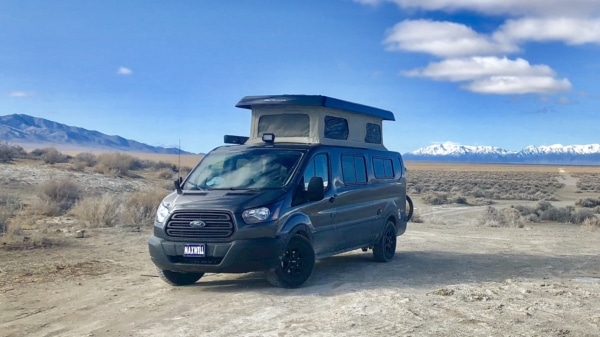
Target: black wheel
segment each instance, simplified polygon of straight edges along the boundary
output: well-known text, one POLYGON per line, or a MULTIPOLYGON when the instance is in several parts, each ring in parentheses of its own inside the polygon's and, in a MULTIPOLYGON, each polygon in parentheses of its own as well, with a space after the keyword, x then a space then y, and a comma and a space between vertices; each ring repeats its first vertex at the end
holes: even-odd
POLYGON ((374 259, 379 262, 386 262, 392 259, 394 256, 396 248, 396 229, 393 222, 388 221, 380 238, 378 243, 373 247, 373 251, 374 259))
POLYGON ((406 221, 409 222, 412 217, 414 211, 413 202, 411 198, 407 195, 406 196, 406 204, 407 202, 406 209, 407 217, 406 221))
POLYGON ((161 279, 170 284, 176 286, 181 286, 194 284, 197 281, 205 274, 200 272, 194 273, 185 273, 175 272, 167 270, 163 270, 157 267, 157 272, 161 279))
POLYGON ((284 252, 280 259, 279 265, 273 269, 266 272, 266 279, 274 286, 286 288, 295 288, 300 286, 306 282, 313 273, 315 262, 315 256, 313 247, 309 240, 304 237, 299 235, 295 235, 290 239, 284 252))

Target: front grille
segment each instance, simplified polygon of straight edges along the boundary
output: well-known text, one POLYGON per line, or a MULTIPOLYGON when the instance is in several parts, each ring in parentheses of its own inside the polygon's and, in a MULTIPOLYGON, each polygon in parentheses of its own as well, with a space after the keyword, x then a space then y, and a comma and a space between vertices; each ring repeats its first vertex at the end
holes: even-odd
POLYGON ((203 265, 217 265, 221 263, 222 259, 223 258, 213 257, 190 257, 176 256, 172 256, 174 257, 170 257, 171 262, 174 263, 190 264, 203 265))
POLYGON ((167 222, 166 229, 166 234, 172 237, 189 238, 226 238, 232 235, 234 231, 234 222, 232 217, 229 213, 223 212, 201 211, 175 211, 167 222), (192 222, 202 222, 203 226, 192 226, 192 222))

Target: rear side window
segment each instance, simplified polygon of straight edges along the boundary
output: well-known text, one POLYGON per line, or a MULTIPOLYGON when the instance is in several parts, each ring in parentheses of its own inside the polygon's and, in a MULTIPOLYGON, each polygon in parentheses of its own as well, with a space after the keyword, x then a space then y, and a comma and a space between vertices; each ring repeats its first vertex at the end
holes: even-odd
POLYGON ((382 144, 381 129, 380 125, 371 123, 367 123, 366 126, 366 131, 365 142, 367 143, 382 144))
POLYGON ((342 171, 343 175, 344 183, 349 184, 357 184, 366 183, 367 181, 366 166, 364 157, 359 155, 342 155, 342 171))
POLYGON ((348 123, 346 119, 332 116, 325 116, 325 124, 324 137, 327 138, 334 139, 347 140, 349 132, 348 123))
POLYGON ((277 137, 305 137, 309 136, 309 131, 310 127, 309 116, 305 114, 279 114, 277 115, 265 115, 261 116, 258 122, 258 135, 261 136, 265 133, 272 133, 277 137))
POLYGON ((393 179, 395 175, 394 173, 393 162, 390 158, 373 158, 373 164, 375 177, 379 179, 393 179))

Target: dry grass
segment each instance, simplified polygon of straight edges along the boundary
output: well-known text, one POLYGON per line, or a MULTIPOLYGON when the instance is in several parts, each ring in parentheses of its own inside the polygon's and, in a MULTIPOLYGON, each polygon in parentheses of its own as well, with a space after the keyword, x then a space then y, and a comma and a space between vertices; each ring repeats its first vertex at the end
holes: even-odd
POLYGON ((496 200, 532 200, 553 199, 555 191, 564 185, 558 181, 558 173, 554 174, 542 172, 493 172, 471 171, 462 172, 456 171, 413 171, 409 173, 408 192, 412 194, 443 192, 454 196, 453 198, 461 197, 480 198, 496 200))
POLYGON ((169 192, 163 189, 157 188, 149 190, 141 191, 131 193, 125 196, 125 211, 122 217, 123 225, 128 226, 151 226, 153 223, 157 207, 162 200, 169 192))
POLYGON ((493 227, 503 227, 524 228, 524 222, 522 217, 516 209, 512 208, 508 208, 500 210, 488 205, 483 215, 479 219, 479 225, 493 227))
POLYGON ((583 221, 583 228, 586 230, 591 232, 600 229, 600 219, 595 217, 593 218, 589 218, 583 221))
POLYGON ((92 228, 101 227, 110 227, 114 226, 118 223, 124 212, 124 203, 122 197, 109 194, 102 194, 104 195, 87 197, 78 201, 70 211, 70 214, 85 222, 87 226, 92 228))
POLYGON ((592 210, 584 208, 577 208, 572 206, 562 207, 554 207, 549 201, 542 201, 533 207, 519 205, 501 210, 489 206, 479 220, 479 224, 494 227, 523 227, 523 222, 538 222, 549 221, 562 223, 581 224, 585 226, 597 223, 600 219, 597 218, 592 210))
POLYGON ((34 205, 38 212, 34 213, 46 215, 54 216, 63 214, 71 208, 82 196, 82 190, 76 182, 71 179, 63 179, 46 181, 38 186, 37 193, 39 202, 34 205))
POLYGON ((14 145, 10 145, 6 143, 0 145, 0 163, 8 163, 12 162, 16 158, 26 158, 27 154, 24 149, 20 146, 14 145))
POLYGON ((115 152, 117 153, 103 153, 97 156, 97 160, 98 162, 95 168, 97 172, 104 173, 102 174, 120 177, 125 177, 134 176, 130 171, 142 168, 142 163, 139 159, 132 156, 128 154, 121 153, 115 152))
POLYGON ((586 173, 577 173, 571 175, 578 179, 577 186, 582 192, 600 192, 600 174, 586 173))
POLYGON ((21 200, 17 197, 11 195, 5 194, 0 194, 0 236, 8 232, 8 220, 22 207, 21 200))
POLYGON ((158 172, 157 177, 157 178, 162 179, 172 179, 174 174, 174 173, 172 170, 168 169, 162 169, 158 172))

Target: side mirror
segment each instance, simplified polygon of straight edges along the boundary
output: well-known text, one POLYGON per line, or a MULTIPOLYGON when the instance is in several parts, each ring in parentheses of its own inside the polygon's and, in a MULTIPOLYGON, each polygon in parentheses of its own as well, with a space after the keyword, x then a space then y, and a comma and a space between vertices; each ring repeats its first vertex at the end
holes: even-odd
POLYGON ((324 197, 324 185, 322 177, 312 177, 310 181, 309 182, 307 190, 307 197, 309 201, 318 201, 323 199, 324 197))

